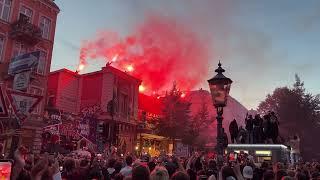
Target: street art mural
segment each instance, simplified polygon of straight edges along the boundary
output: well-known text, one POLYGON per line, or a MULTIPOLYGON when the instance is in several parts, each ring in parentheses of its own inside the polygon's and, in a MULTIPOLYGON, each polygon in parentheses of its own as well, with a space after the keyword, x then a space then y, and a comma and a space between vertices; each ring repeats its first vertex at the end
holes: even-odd
POLYGON ((61 110, 55 109, 54 108, 46 110, 44 120, 45 126, 43 129, 44 133, 43 134, 43 148, 47 147, 51 147, 53 145, 48 145, 54 143, 59 144, 62 148, 66 149, 73 150, 77 149, 80 145, 80 141, 86 141, 88 146, 94 149, 97 148, 97 116, 100 110, 100 106, 95 105, 95 106, 86 107, 82 109, 80 114, 77 115, 65 112, 61 110))

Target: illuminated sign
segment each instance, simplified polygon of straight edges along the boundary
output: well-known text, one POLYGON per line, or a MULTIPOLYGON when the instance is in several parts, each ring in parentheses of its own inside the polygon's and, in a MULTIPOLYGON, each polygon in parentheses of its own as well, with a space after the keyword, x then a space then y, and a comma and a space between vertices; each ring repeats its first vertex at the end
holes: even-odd
POLYGON ((287 146, 280 144, 229 144, 228 147, 231 148, 248 148, 252 147, 261 148, 280 148, 278 147, 282 148, 287 149, 287 146))
POLYGON ((257 155, 261 155, 270 156, 272 155, 272 152, 270 151, 262 150, 259 150, 255 151, 256 156, 257 155))

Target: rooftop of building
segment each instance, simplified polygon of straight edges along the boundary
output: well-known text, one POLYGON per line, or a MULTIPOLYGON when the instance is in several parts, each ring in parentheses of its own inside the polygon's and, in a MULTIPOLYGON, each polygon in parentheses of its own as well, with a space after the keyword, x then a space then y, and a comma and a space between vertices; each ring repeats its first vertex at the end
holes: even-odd
POLYGON ((116 68, 110 65, 108 66, 102 67, 102 69, 101 70, 87 73, 81 74, 80 73, 76 71, 72 71, 68 69, 65 68, 50 72, 49 75, 55 74, 58 73, 66 73, 71 75, 75 77, 79 77, 92 76, 104 73, 105 72, 110 72, 119 76, 122 78, 135 81, 138 83, 136 84, 141 84, 142 81, 139 79, 131 75, 116 68))
POLYGON ((55 0, 41 0, 45 2, 57 10, 60 11, 60 9, 56 4, 54 1, 55 0))
POLYGON ((81 75, 76 72, 77 71, 72 71, 68 69, 64 68, 61 69, 53 71, 50 72, 49 75, 59 73, 65 73, 76 76, 80 76, 81 75))

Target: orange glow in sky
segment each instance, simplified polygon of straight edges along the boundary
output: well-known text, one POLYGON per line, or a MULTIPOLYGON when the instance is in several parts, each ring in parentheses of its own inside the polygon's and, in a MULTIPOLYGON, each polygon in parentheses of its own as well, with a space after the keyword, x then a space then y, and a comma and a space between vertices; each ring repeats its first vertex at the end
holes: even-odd
POLYGON ((112 59, 111 61, 113 62, 117 61, 117 59, 119 55, 117 53, 112 59))
POLYGON ((134 71, 134 67, 132 65, 128 65, 126 68, 127 71, 130 72, 134 71))
POLYGON ((78 69, 78 71, 82 71, 85 67, 85 65, 83 64, 79 64, 78 69))
POLYGON ((145 87, 142 85, 140 85, 139 88, 139 92, 144 92, 145 91, 145 87))

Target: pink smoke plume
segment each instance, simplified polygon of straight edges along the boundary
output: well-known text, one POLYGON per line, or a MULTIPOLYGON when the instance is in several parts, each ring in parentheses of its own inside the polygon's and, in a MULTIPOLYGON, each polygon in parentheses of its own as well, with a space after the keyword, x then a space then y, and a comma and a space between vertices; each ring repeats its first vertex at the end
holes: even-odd
POLYGON ((164 91, 171 87, 173 82, 177 83, 180 89, 185 90, 190 90, 194 88, 200 83, 204 82, 208 78, 209 62, 210 55, 209 48, 210 44, 209 40, 202 39, 201 35, 192 31, 191 25, 180 23, 174 19, 167 17, 152 15, 146 18, 144 22, 136 27, 132 34, 126 37, 120 37, 117 33, 106 31, 99 32, 95 38, 91 40, 84 41, 81 48, 80 57, 80 62, 79 67, 83 68, 90 63, 91 59, 102 58, 109 62, 113 61, 112 65, 127 72, 143 81, 143 86, 147 93, 164 91))

